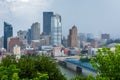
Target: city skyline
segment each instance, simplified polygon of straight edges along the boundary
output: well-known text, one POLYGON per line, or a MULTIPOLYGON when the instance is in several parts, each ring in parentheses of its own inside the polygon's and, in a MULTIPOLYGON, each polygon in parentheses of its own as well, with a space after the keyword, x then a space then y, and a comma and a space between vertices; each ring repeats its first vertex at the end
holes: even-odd
POLYGON ((115 35, 115 36, 120 35, 119 33, 119 29, 120 23, 119 24, 120 14, 119 8, 120 8, 119 4, 120 2, 119 0, 102 0, 98 1, 94 0, 88 0, 84 1, 80 0, 72 1, 65 0, 67 1, 61 0, 22 0, 1 0, 0 3, 0 10, 1 8, 0 15, 1 19, 0 20, 0 24, 1 28, 0 29, 1 33, 0 36, 3 36, 3 22, 5 21, 11 24, 12 24, 14 33, 15 36, 16 34, 16 32, 20 30, 26 30, 30 27, 32 23, 36 22, 40 22, 41 26, 41 33, 43 29, 42 20, 43 13, 41 12, 48 11, 52 11, 57 13, 61 15, 62 19, 63 34, 64 34, 68 35, 69 31, 68 29, 72 28, 71 27, 71 26, 76 25, 78 29, 79 33, 84 33, 82 32, 89 33, 100 34, 105 33, 109 33, 115 35), (69 1, 69 5, 68 3, 69 1))

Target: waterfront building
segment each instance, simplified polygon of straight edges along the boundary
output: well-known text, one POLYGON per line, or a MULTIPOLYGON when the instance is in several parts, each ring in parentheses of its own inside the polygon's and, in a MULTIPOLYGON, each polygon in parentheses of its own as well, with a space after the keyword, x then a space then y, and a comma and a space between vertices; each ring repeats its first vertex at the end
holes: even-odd
POLYGON ((53 16, 53 12, 43 12, 43 33, 46 35, 50 35, 51 33, 51 17, 53 16))
POLYGON ((13 36, 13 29, 12 25, 7 23, 8 22, 4 22, 4 48, 7 49, 7 42, 8 38, 13 36))
POLYGON ((61 46, 62 42, 61 43, 62 37, 62 29, 61 16, 57 14, 56 14, 52 16, 51 19, 51 44, 55 46, 61 46))
POLYGON ((79 46, 78 42, 78 38, 77 27, 75 26, 73 26, 72 29, 69 30, 68 41, 68 46, 71 47, 78 47, 79 46))
POLYGON ((39 40, 40 38, 40 23, 36 22, 37 23, 33 23, 31 27, 31 39, 34 40, 39 40))

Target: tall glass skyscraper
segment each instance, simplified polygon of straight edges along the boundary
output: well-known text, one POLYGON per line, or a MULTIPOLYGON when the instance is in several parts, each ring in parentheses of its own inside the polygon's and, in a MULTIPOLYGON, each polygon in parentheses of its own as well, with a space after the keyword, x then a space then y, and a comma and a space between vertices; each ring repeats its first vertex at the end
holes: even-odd
POLYGON ((7 49, 7 40, 8 38, 13 36, 13 30, 12 25, 5 22, 4 23, 4 48, 7 49))
POLYGON ((56 14, 52 16, 51 19, 51 44, 56 46, 60 46, 61 45, 62 35, 62 27, 61 20, 61 16, 57 14, 56 14))
POLYGON ((51 17, 53 16, 53 12, 43 12, 43 33, 47 35, 50 35, 51 31, 51 17))

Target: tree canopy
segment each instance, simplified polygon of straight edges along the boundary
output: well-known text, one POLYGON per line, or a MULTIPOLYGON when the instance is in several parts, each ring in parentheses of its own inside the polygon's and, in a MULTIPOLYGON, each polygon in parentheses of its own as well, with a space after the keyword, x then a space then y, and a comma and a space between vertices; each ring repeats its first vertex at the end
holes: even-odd
POLYGON ((104 47, 103 48, 98 50, 98 52, 97 56, 91 59, 91 62, 93 66, 97 71, 97 75, 98 76, 94 77, 91 75, 90 75, 87 77, 83 76, 85 77, 81 77, 81 76, 75 78, 74 80, 120 80, 120 45, 116 45, 115 48, 115 50, 113 51, 110 50, 110 48, 104 47))
POLYGON ((94 57, 91 61, 91 62, 93 65, 93 67, 97 69, 98 73, 97 77, 96 78, 111 80, 120 80, 120 45, 116 45, 115 50, 116 51, 111 51, 110 48, 106 48, 106 47, 103 48, 98 50, 98 53, 95 59, 94 57))
POLYGON ((50 57, 46 55, 40 55, 32 57, 30 56, 26 56, 23 58, 18 59, 18 60, 13 56, 7 56, 6 58, 2 59, 1 63, 0 64, 0 79, 5 80, 59 80, 57 79, 62 80, 66 80, 66 78, 62 74, 55 61, 50 57))

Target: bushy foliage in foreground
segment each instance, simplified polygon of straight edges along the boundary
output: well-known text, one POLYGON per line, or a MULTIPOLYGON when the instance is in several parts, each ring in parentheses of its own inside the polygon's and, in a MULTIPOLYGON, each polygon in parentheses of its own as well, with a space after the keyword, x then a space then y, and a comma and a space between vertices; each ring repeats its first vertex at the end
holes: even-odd
POLYGON ((33 56, 35 57, 26 56, 23 58, 16 60, 14 56, 8 56, 2 60, 2 62, 0 64, 0 79, 3 80, 59 80, 57 79, 61 80, 65 80, 66 78, 62 74, 60 70, 57 66, 54 60, 46 55, 41 55, 39 56, 33 56))
POLYGON ((115 51, 111 51, 110 48, 103 47, 103 48, 98 50, 98 53, 96 57, 92 59, 91 58, 91 62, 93 66, 98 72, 97 76, 95 77, 94 77, 91 75, 90 75, 87 77, 83 79, 81 78, 83 77, 77 77, 73 80, 120 80, 120 45, 118 45, 115 47, 115 51))

